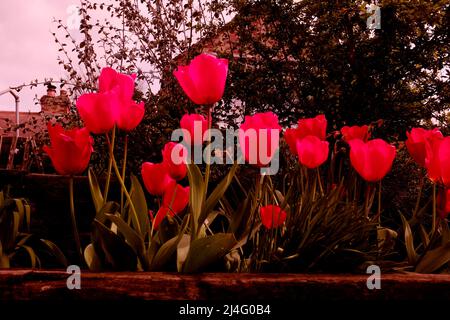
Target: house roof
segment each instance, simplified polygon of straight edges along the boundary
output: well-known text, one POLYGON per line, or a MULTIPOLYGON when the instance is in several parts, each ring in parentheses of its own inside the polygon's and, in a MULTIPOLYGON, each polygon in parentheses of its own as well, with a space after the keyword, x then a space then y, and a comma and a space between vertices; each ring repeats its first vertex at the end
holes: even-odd
MULTIPOLYGON (((12 135, 15 133, 13 132, 7 131, 7 129, 12 127, 15 126, 16 122, 16 113, 13 111, 0 111, 0 135, 12 135)), ((30 121, 34 118, 41 118, 41 114, 38 112, 20 112, 19 115, 19 119, 20 123, 25 123, 30 121)))

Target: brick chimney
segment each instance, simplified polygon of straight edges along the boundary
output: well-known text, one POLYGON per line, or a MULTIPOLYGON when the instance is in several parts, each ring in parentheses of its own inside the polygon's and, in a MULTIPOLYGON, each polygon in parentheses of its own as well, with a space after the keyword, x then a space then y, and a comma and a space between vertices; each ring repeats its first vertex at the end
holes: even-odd
POLYGON ((47 87, 47 96, 51 97, 55 97, 56 95, 56 86, 52 85, 53 84, 48 84, 47 87))
POLYGON ((49 114, 62 114, 68 112, 71 103, 70 99, 66 90, 62 89, 60 91, 60 95, 56 97, 56 87, 51 84, 47 84, 47 94, 41 97, 40 101, 41 107, 42 112, 49 114))

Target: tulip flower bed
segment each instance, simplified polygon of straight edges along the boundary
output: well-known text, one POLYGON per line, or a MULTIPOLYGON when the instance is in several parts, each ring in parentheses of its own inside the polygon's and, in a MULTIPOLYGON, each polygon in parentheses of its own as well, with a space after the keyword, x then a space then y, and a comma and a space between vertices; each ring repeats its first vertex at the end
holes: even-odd
POLYGON ((98 92, 82 94, 75 103, 85 127, 65 129, 58 125, 48 125, 51 145, 44 148, 58 173, 68 177, 70 212, 67 216, 73 228, 73 238, 78 258, 77 263, 93 271, 175 271, 184 273, 213 272, 277 272, 288 273, 311 272, 365 272, 368 265, 378 265, 385 271, 446 272, 450 258, 450 232, 447 217, 450 212, 450 137, 444 137, 438 129, 429 130, 415 128, 408 132, 407 149, 432 185, 431 196, 419 189, 415 211, 399 213, 400 226, 391 223, 382 215, 389 204, 382 201, 382 181, 392 168, 397 153, 396 146, 373 136, 375 124, 347 127, 330 133, 325 115, 298 120, 298 125, 283 132, 276 114, 268 112, 246 116, 238 131, 232 134, 239 144, 220 149, 221 132, 215 130, 211 115, 215 105, 222 97, 225 87, 229 61, 207 54, 200 54, 187 66, 180 66, 174 73, 186 95, 203 109, 202 114, 186 114, 180 121, 180 130, 174 130, 172 141, 163 147, 161 164, 142 161, 141 179, 127 171, 127 138, 124 147, 123 160, 116 160, 116 131, 129 132, 139 124, 144 114, 144 105, 132 100, 135 77, 119 73, 107 67, 100 74, 98 92), (73 177, 86 171, 95 212, 89 244, 85 245, 80 241, 77 224, 77 191, 73 186, 73 177), (108 172, 102 184, 88 166, 95 146, 91 134, 104 135, 109 153, 108 172), (111 197, 110 187, 112 177, 120 187, 120 197, 111 197), (212 180, 213 170, 220 171, 221 179, 212 180))

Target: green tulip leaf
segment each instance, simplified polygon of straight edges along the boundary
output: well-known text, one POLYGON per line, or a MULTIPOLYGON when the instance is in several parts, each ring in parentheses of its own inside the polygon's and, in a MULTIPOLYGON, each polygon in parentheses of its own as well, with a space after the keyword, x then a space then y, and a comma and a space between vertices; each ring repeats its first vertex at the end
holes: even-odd
POLYGON ((231 220, 230 227, 231 232, 235 235, 236 239, 240 239, 247 238, 247 236, 250 231, 251 226, 250 226, 252 214, 254 212, 255 208, 252 207, 252 200, 251 198, 252 194, 248 192, 248 195, 241 204, 238 209, 234 214, 231 220))
POLYGON ((9 248, 12 248, 15 244, 17 237, 19 234, 20 216, 18 212, 13 212, 13 227, 12 238, 10 239, 9 248))
POLYGON ((121 271, 135 271, 137 268, 137 257, 133 250, 124 240, 114 233, 103 224, 97 220, 94 220, 93 244, 96 252, 102 252, 105 258, 106 264, 114 270, 121 271))
POLYGON ((161 243, 164 243, 169 240, 178 235, 180 227, 177 221, 168 215, 160 224, 158 228, 158 233, 159 239, 161 243))
POLYGON ((101 206, 100 210, 97 211, 95 219, 104 224, 107 218, 107 214, 115 214, 120 208, 120 207, 116 202, 110 201, 101 206))
POLYGON ((403 221, 404 233, 404 237, 408 259, 408 260, 411 265, 415 265, 417 261, 417 254, 414 247, 412 230, 411 229, 409 224, 405 217, 401 214, 402 223, 403 221))
POLYGON ((43 239, 40 239, 41 242, 49 251, 56 259, 60 264, 66 267, 68 266, 68 262, 65 256, 58 246, 54 243, 51 241, 43 239))
POLYGON ((424 246, 424 247, 428 247, 430 242, 430 239, 428 234, 423 225, 420 225, 419 228, 419 230, 422 242, 424 246))
POLYGON ((206 201, 205 207, 198 221, 199 225, 202 225, 204 221, 207 217, 213 210, 228 188, 234 177, 238 166, 236 162, 231 168, 228 173, 216 187, 206 201))
MULTIPOLYGON (((130 195, 137 214, 138 221, 143 238, 150 232, 150 228, 149 211, 148 209, 144 191, 137 177, 131 174, 131 186, 130 195)), ((128 210, 131 210, 131 206, 130 205, 128 210)), ((131 215, 131 211, 128 214, 131 215)))
POLYGON ((150 270, 155 271, 162 271, 167 264, 174 258, 178 245, 185 235, 185 232, 189 223, 190 217, 189 215, 186 215, 181 226, 179 234, 166 242, 160 247, 156 254, 153 258, 151 263, 150 270))
POLYGON ((205 220, 204 220, 202 225, 201 226, 199 234, 199 237, 203 237, 206 236, 207 229, 214 221, 220 213, 219 211, 214 211, 210 212, 205 220))
POLYGON ((200 272, 204 271, 207 267, 223 258, 233 248, 237 242, 233 234, 229 233, 219 233, 214 235, 194 240, 190 244, 190 249, 183 267, 183 271, 187 273, 200 272))
POLYGON ((91 271, 102 271, 101 260, 97 255, 94 248, 93 244, 89 244, 85 249, 84 251, 84 255, 85 261, 88 267, 91 271))
POLYGON ((24 208, 25 208, 26 227, 26 231, 29 232, 30 232, 31 218, 31 206, 29 204, 25 204, 24 208))
POLYGON ((202 209, 204 205, 205 186, 204 182, 203 177, 200 170, 197 165, 193 164, 188 164, 187 167, 188 171, 188 175, 190 190, 190 199, 189 203, 191 208, 191 212, 194 218, 191 220, 192 226, 193 224, 192 232, 196 232, 198 228, 198 222, 200 217, 202 213, 202 209))
POLYGON ((171 261, 174 256, 176 252, 177 246, 182 237, 176 236, 163 244, 159 249, 152 261, 150 268, 151 271, 163 271, 167 264, 171 261))
POLYGON ((0 268, 6 268, 4 269, 10 268, 10 260, 8 256, 6 255, 0 255, 0 268))
POLYGON ((158 235, 155 235, 149 242, 147 250, 147 260, 150 266, 152 266, 153 261, 161 245, 158 240, 158 235))
POLYGON ((95 174, 91 168, 89 168, 88 173, 88 177, 90 190, 96 211, 97 213, 103 206, 103 201, 104 201, 102 193, 97 179, 95 174))
POLYGON ((18 250, 22 249, 29 255, 30 261, 31 265, 30 263, 31 268, 35 268, 39 266, 40 268, 40 263, 39 259, 35 253, 34 249, 29 246, 25 245, 21 245, 23 246, 18 247, 18 250))
POLYGON ((429 251, 426 253, 416 267, 415 271, 419 273, 432 273, 436 271, 442 267, 450 261, 450 241, 448 243, 437 248, 429 251))
POLYGON ((177 246, 177 272, 181 272, 185 261, 188 255, 190 248, 191 239, 190 235, 189 235, 184 234, 177 246))
POLYGON ((106 214, 106 217, 117 226, 119 232, 124 236, 126 241, 130 246, 133 250, 136 255, 138 255, 144 268, 148 268, 147 259, 145 253, 145 247, 143 238, 134 230, 118 215, 106 214))
POLYGON ((14 199, 16 206, 16 211, 14 211, 18 214, 19 220, 19 228, 24 225, 23 224, 25 215, 25 209, 23 201, 20 199, 14 199))
POLYGON ((441 222, 441 226, 442 238, 441 242, 443 246, 444 245, 449 242, 450 242, 450 228, 448 223, 446 220, 442 219, 441 222))

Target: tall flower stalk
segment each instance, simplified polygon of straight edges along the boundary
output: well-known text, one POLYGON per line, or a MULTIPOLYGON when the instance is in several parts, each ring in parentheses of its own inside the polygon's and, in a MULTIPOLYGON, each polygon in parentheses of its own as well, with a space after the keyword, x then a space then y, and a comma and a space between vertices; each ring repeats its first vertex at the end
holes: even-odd
POLYGON ((77 226, 75 210, 74 199, 74 180, 73 176, 70 176, 69 180, 70 212, 71 223, 72 229, 72 233, 75 241, 77 254, 79 257, 79 262, 81 263, 84 261, 83 256, 80 239, 77 226))

